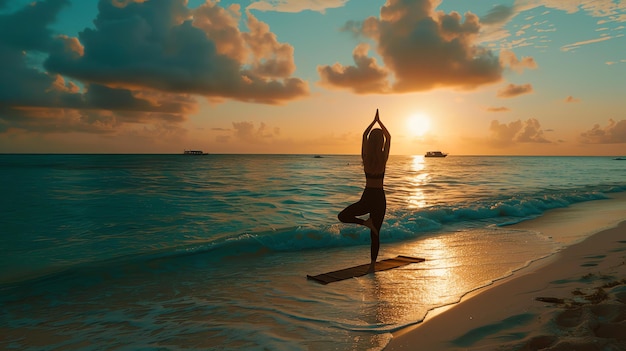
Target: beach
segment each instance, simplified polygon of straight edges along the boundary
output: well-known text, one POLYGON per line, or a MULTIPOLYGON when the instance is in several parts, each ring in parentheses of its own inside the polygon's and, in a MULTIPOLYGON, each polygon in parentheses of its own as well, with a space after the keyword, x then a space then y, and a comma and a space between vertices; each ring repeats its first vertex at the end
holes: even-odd
MULTIPOLYGON (((338 222, 337 213, 360 197, 365 183, 359 155, 210 155, 199 156, 169 155, 0 155, 0 189, 4 196, 0 204, 0 310, 0 349, 29 350, 81 349, 168 350, 380 350, 405 345, 415 348, 409 336, 437 325, 434 312, 456 313, 480 298, 558 258, 565 248, 626 219, 624 164, 604 157, 451 156, 439 159, 416 156, 391 156, 384 179, 387 206, 378 261, 402 255, 426 260, 375 274, 323 285, 305 277, 370 262, 370 236, 367 228, 338 222)), ((491 305, 478 307, 477 312, 444 323, 445 334, 430 333, 414 345, 433 343, 426 350, 520 344, 543 326, 507 320, 517 338, 503 341, 483 330, 449 344, 469 332, 519 314, 524 304, 514 301, 497 316, 491 305), (516 328, 529 330, 516 335, 516 328)), ((540 297, 569 299, 571 289, 594 289, 603 279, 578 282, 587 273, 611 275, 611 270, 575 267, 544 281, 536 279, 497 300, 502 302, 533 287, 540 297), (540 291, 553 280, 570 279, 560 294, 540 291)), ((529 292, 527 307, 542 309, 531 316, 562 310, 558 303, 536 302, 529 292)), ((586 256, 611 255, 600 249, 586 256)), ((595 264, 609 258, 593 258, 595 264)))
POLYGON ((465 296, 460 303, 430 311, 423 323, 396 332, 385 350, 577 350, 626 350, 626 223, 624 219, 626 212, 626 199, 622 194, 613 196, 613 200, 576 204, 567 208, 550 211, 540 218, 520 223, 512 227, 543 232, 558 241, 571 244, 556 254, 533 263, 510 276, 465 296))

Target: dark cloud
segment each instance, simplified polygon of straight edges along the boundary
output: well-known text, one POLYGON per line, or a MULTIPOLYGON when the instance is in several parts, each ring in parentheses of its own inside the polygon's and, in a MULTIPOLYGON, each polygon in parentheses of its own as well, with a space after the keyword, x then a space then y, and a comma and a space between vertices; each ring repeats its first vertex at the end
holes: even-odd
MULTIPOLYGON (((38 54, 49 49, 53 41, 52 32, 46 27, 55 20, 58 13, 68 2, 49 0, 30 4, 15 13, 0 15, 0 79, 0 106, 4 107, 2 112, 10 111, 12 106, 17 106, 21 108, 54 106, 65 101, 72 100, 68 95, 77 89, 72 83, 65 83, 63 79, 57 75, 47 73, 35 68, 29 61, 29 51, 38 54)), ((3 113, 0 118, 4 117, 3 113)))
POLYGON ((176 124, 184 121, 187 114, 194 112, 197 108, 197 104, 193 98, 176 95, 168 95, 157 93, 145 93, 96 85, 89 86, 87 91, 83 93, 72 92, 73 87, 62 82, 55 82, 60 88, 53 94, 54 87, 39 100, 38 104, 6 106, 0 109, 0 130, 25 130, 33 132, 53 132, 57 133, 76 132, 103 133, 115 133, 118 128, 130 123, 153 124, 176 124))
POLYGON ((240 14, 237 6, 222 8, 214 1, 208 1, 193 10, 188 8, 186 0, 154 0, 148 1, 100 0, 93 28, 86 28, 76 38, 54 33, 50 28, 63 8, 69 4, 69 0, 43 0, 33 2, 14 12, 0 15, 0 133, 9 131, 115 133, 131 123, 151 125, 147 130, 162 130, 167 127, 180 131, 178 125, 199 108, 195 96, 200 95, 213 100, 227 99, 274 104, 301 97, 309 93, 306 82, 292 76, 296 68, 293 59, 293 46, 279 42, 268 26, 251 15, 247 15, 248 32, 239 31, 240 14), (43 60, 43 68, 37 63, 43 60))
POLYGON ((237 26, 237 13, 220 8, 216 2, 208 1, 196 10, 188 10, 185 0, 153 0, 146 2, 134 2, 120 8, 105 0, 99 2, 99 13, 94 22, 95 29, 88 28, 81 32, 78 39, 84 48, 84 55, 76 55, 75 51, 67 49, 67 42, 60 43, 45 62, 45 66, 48 70, 81 80, 105 85, 131 88, 152 89, 173 93, 186 93, 248 101, 274 104, 304 96, 308 93, 307 84, 298 78, 289 77, 295 70, 292 46, 278 42, 268 26, 247 13, 249 32, 241 33, 237 26), (243 61, 252 56, 252 62, 243 61))
POLYGON ((597 124, 591 129, 580 134, 580 141, 585 144, 605 144, 626 143, 626 120, 615 121, 611 118, 607 126, 603 127, 597 124))
POLYGON ((507 86, 502 89, 498 90, 497 96, 501 98, 510 98, 526 94, 532 93, 533 89, 531 84, 516 85, 512 84, 508 84, 507 86))
POLYGON ((45 0, 43 1, 33 2, 16 12, 11 14, 0 15, 0 44, 16 50, 30 50, 47 51, 52 41, 52 31, 47 27, 55 21, 58 14, 62 8, 70 4, 69 0, 45 0))
MULTIPOLYGON (((454 11, 449 14, 434 11, 435 0, 417 0, 413 1, 389 0, 381 9, 380 18, 370 17, 361 23, 360 33, 374 41, 377 45, 376 50, 383 60, 385 68, 374 66, 368 62, 364 66, 365 57, 355 54, 355 66, 344 66, 339 64, 317 67, 324 85, 340 88, 349 88, 358 93, 377 93, 423 91, 439 87, 448 87, 468 89, 500 81, 503 70, 498 58, 493 52, 476 44, 481 25, 477 16, 469 12, 463 17, 454 11), (376 74, 377 81, 372 81, 372 72, 382 73, 384 68, 388 71, 387 76, 381 77, 376 74), (368 82, 370 87, 379 87, 378 92, 360 87, 364 80, 368 82)), ((351 22, 344 27, 354 32, 356 22, 351 22)), ((355 53, 363 53, 357 49, 355 53)))
POLYGON ((519 120, 507 124, 501 123, 495 120, 491 122, 489 129, 491 133, 491 141, 495 144, 501 146, 506 146, 515 143, 551 143, 543 135, 544 131, 542 129, 538 120, 533 118, 532 118, 525 121, 519 120))

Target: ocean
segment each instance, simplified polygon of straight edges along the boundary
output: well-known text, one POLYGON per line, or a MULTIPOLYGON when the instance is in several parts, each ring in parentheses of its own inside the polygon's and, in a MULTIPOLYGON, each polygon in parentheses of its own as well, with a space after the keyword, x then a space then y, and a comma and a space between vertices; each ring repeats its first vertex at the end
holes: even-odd
POLYGON ((445 158, 425 158, 421 156, 390 156, 386 173, 387 214, 382 228, 379 260, 402 255, 426 258, 424 262, 324 286, 306 279, 307 274, 316 274, 369 262, 369 234, 366 228, 337 222, 337 213, 360 197, 365 182, 360 157, 356 155, 122 155, 0 155, 0 348, 22 350, 212 350, 233 349, 256 350, 380 350, 389 342, 392 332, 420 322, 430 309, 458 302, 460 298, 570 244, 536 232, 510 229, 508 225, 540 216, 549 210, 587 201, 608 199, 612 193, 626 192, 626 163, 607 157, 559 157, 449 156, 445 158))

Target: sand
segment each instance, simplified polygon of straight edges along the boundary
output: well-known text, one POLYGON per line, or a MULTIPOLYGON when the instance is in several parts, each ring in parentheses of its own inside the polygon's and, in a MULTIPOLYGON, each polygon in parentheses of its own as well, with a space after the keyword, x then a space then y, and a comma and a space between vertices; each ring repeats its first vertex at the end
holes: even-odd
POLYGON ((603 200, 574 205, 565 209, 550 211, 541 218, 519 224, 514 227, 539 231, 564 244, 564 248, 556 254, 536 262, 508 277, 464 297, 460 303, 429 312, 424 322, 395 333, 385 351, 400 350, 626 350, 626 221, 626 195, 615 195, 613 200, 603 200))

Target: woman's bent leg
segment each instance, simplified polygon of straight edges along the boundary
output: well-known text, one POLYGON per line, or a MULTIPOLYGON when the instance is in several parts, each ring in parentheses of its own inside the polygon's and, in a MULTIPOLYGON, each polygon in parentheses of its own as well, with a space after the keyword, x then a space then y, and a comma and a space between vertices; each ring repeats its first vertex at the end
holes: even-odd
POLYGON ((340 222, 347 223, 353 223, 361 225, 364 225, 365 221, 357 216, 361 216, 368 213, 370 211, 363 205, 365 205, 363 201, 358 202, 350 205, 343 210, 338 214, 338 218, 340 222))

